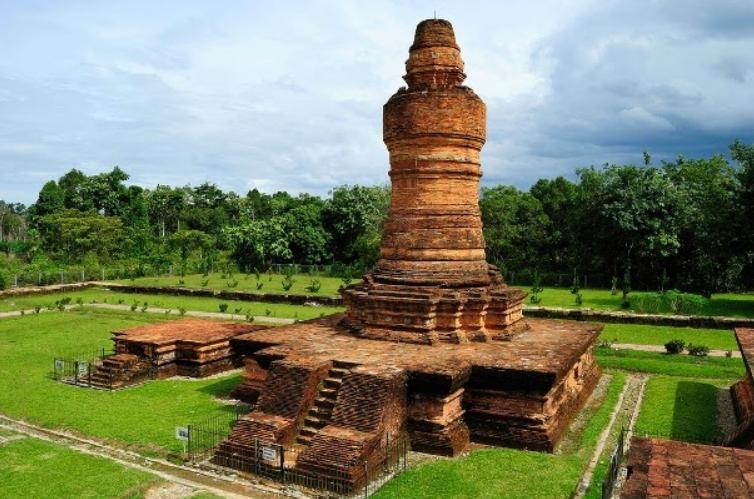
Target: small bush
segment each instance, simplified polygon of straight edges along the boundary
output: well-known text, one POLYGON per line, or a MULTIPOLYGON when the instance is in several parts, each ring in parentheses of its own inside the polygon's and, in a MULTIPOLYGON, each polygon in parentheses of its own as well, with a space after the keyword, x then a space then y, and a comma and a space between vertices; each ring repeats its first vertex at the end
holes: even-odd
POLYGON ((295 281, 290 274, 289 275, 285 275, 281 283, 283 290, 287 292, 291 289, 295 281))
POLYGON ((204 289, 205 288, 207 287, 209 283, 209 279, 205 279, 201 281, 201 285, 204 289))
POLYGON ((234 314, 236 315, 240 315, 242 310, 241 308, 235 308, 234 310, 234 314))
POLYGON ((138 302, 135 302, 131 305, 130 310, 133 312, 135 312, 139 306, 138 302))
POLYGON ((690 344, 687 346, 688 354, 692 356, 702 357, 706 357, 709 353, 710 349, 708 346, 702 345, 698 345, 690 344))
POLYGON ((306 288, 307 291, 311 293, 317 293, 320 291, 321 287, 321 283, 320 279, 316 278, 312 278, 314 279, 311 279, 310 283, 306 288))
POLYGON ((238 286, 239 282, 237 279, 231 279, 226 282, 226 286, 229 288, 235 288, 238 286))
POLYGON ((665 349, 668 354, 681 354, 684 350, 686 345, 684 340, 680 339, 673 339, 665 344, 665 349))
POLYGON ((725 357, 727 358, 731 358, 733 354, 734 353, 730 350, 726 350, 725 353, 725 357))
POLYGON ((613 338, 611 339, 601 339, 596 342, 596 347, 601 348, 612 349, 613 345, 618 342, 618 338, 613 338))
POLYGON ((219 304, 219 309, 221 313, 226 313, 226 312, 228 308, 228 304, 224 303, 220 303, 222 304, 219 304))
POLYGON ((539 304, 541 301, 540 293, 544 290, 541 284, 541 279, 538 272, 535 272, 533 278, 533 282, 531 290, 530 301, 533 304, 539 304))
POLYGON ((182 307, 179 307, 178 311, 180 316, 184 316, 186 313, 186 309, 182 307))
POLYGON ((266 309, 265 311, 265 315, 268 316, 269 316, 273 313, 272 312, 270 309, 266 309))
POLYGON ((256 290, 261 290, 263 288, 264 284, 263 282, 259 281, 256 284, 256 290))

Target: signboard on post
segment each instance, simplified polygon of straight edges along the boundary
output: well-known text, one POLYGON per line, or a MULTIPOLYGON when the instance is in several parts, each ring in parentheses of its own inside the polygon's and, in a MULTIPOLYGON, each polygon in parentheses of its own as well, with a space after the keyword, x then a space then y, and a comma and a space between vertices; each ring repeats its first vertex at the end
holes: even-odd
POLYGON ((78 361, 77 364, 77 372, 79 376, 82 376, 87 375, 88 371, 88 362, 84 361, 78 361))
POLYGON ((184 442, 189 440, 189 431, 188 427, 176 427, 175 430, 175 438, 184 442))
POLYGON ((187 445, 190 441, 190 427, 175 427, 175 438, 182 441, 183 447, 183 452, 186 453, 187 449, 187 445))

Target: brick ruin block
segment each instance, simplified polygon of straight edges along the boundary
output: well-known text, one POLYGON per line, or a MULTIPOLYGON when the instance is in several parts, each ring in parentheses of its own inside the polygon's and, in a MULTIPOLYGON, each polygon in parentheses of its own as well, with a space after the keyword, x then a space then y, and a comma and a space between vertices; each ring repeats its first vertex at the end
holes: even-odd
POLYGON ((754 451, 696 444, 651 438, 637 438, 632 438, 627 460, 628 475, 620 495, 621 499, 638 499, 668 497, 689 498, 735 498, 754 497, 754 451))
POLYGON ((724 439, 726 444, 737 447, 754 449, 754 381, 751 362, 754 361, 754 329, 740 328, 735 330, 735 335, 746 370, 744 377, 730 388, 734 408, 738 426, 728 435, 724 439))
POLYGON ((105 358, 92 376, 91 385, 96 386, 114 388, 125 386, 145 377, 164 378, 177 375, 195 377, 204 377, 241 366, 242 358, 230 348, 230 338, 263 328, 260 326, 195 319, 185 319, 141 326, 113 332, 113 338, 115 354, 105 358))

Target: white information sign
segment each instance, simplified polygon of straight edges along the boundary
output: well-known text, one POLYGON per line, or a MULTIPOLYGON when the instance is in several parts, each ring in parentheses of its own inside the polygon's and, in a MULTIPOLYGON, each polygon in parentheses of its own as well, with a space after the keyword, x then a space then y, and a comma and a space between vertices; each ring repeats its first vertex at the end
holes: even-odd
POLYGON ((186 441, 188 441, 189 437, 189 431, 188 427, 176 427, 175 430, 175 438, 179 440, 186 441))
POLYGON ((277 461, 278 457, 278 453, 277 449, 273 447, 263 446, 261 449, 261 455, 263 460, 270 461, 277 461))

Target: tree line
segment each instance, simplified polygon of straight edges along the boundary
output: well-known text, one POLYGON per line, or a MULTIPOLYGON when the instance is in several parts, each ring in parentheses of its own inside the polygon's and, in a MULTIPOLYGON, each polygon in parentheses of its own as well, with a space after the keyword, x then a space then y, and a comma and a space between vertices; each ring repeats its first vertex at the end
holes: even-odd
MULTIPOLYGON (((679 158, 655 166, 646 152, 640 165, 608 165, 578 169, 574 181, 561 177, 540 180, 526 191, 507 185, 481 188, 480 203, 489 260, 507 272, 533 282, 554 274, 603 276, 600 284, 623 288, 652 289, 678 288, 703 294, 751 287, 754 270, 754 146, 737 141, 730 146, 730 161, 722 154, 700 159, 679 158)), ((381 229, 391 197, 387 186, 339 186, 327 197, 281 192, 266 194, 254 189, 243 195, 225 191, 212 184, 178 187, 160 185, 153 189, 127 184, 128 174, 117 167, 108 172, 89 176, 75 169, 43 186, 34 205, 0 202, 0 275, 22 267, 41 270, 74 265, 123 265, 138 273, 161 271, 173 266, 183 271, 208 271, 230 265, 247 272, 264 270, 273 263, 331 264, 356 273, 373 265, 378 257, 381 229)))

